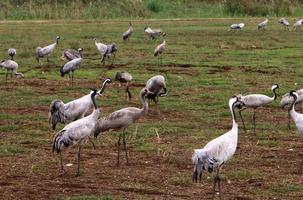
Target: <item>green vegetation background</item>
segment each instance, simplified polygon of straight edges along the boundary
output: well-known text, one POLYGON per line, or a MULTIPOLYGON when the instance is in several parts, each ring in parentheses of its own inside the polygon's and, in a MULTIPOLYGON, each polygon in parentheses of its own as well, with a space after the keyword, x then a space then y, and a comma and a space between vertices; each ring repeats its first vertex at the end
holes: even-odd
POLYGON ((217 0, 0 0, 0 20, 10 19, 11 20, 36 19, 123 19, 127 18, 131 19, 150 18, 199 18, 245 16, 267 16, 271 17, 282 16, 293 16, 298 17, 303 15, 303 0, 217 0))

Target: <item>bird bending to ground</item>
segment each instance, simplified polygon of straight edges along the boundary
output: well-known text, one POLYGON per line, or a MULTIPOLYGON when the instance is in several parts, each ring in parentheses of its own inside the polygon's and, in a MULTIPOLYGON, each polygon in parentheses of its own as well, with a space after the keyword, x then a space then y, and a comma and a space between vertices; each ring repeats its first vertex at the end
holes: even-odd
POLYGON ((233 30, 237 31, 240 30, 240 31, 244 28, 245 24, 244 23, 240 23, 238 24, 232 24, 229 29, 229 31, 233 30))
POLYGON ((164 39, 163 42, 156 47, 154 51, 154 56, 156 57, 157 55, 158 61, 158 67, 161 63, 162 66, 162 55, 165 49, 166 45, 166 41, 164 39))
POLYGON ((95 100, 95 96, 99 94, 98 93, 95 89, 91 94, 91 101, 93 102, 94 108, 93 112, 89 115, 76 121, 72 122, 64 127, 64 128, 55 135, 53 142, 53 152, 55 151, 60 154, 60 161, 61 171, 65 173, 65 171, 63 165, 62 157, 62 153, 61 153, 63 150, 71 145, 78 145, 77 162, 78 164, 77 171, 76 175, 80 175, 80 155, 81 145, 87 141, 90 135, 94 132, 100 113, 99 108, 98 110, 95 100))
POLYGON ((265 30, 267 26, 268 22, 268 19, 265 19, 265 20, 258 24, 258 30, 265 30))
POLYGON ((111 130, 116 130, 114 131, 122 130, 122 133, 119 134, 118 142, 117 143, 118 153, 117 162, 117 166, 119 166, 120 152, 121 138, 122 136, 124 150, 126 155, 126 162, 128 165, 128 157, 126 141, 125 136, 125 132, 126 128, 135 122, 144 115, 147 114, 148 110, 148 104, 145 97, 148 93, 148 90, 145 88, 143 88, 140 93, 140 99, 142 104, 142 108, 130 107, 124 108, 114 112, 109 115, 108 117, 99 119, 98 122, 97 127, 93 135, 97 138, 100 133, 105 132, 111 130))
POLYGON ((129 86, 132 80, 132 75, 127 72, 117 72, 115 76, 115 80, 119 81, 121 87, 121 83, 126 83, 126 88, 125 93, 126 91, 125 95, 126 93, 126 101, 128 96, 129 100, 131 100, 132 96, 129 90, 129 86))
POLYGON ((253 116, 254 132, 255 135, 256 122, 255 121, 256 109, 272 102, 277 99, 276 90, 280 87, 276 84, 274 84, 271 89, 273 93, 273 96, 271 97, 261 94, 240 95, 238 95, 238 96, 242 102, 243 101, 245 105, 245 107, 238 111, 241 118, 243 125, 244 129, 246 130, 246 129, 243 118, 241 114, 242 111, 248 108, 253 108, 254 110, 253 116))
POLYGON ((65 50, 62 54, 61 59, 63 60, 68 59, 66 60, 70 61, 77 58, 82 58, 83 56, 83 48, 78 48, 78 50, 70 49, 65 50))
POLYGON ((288 30, 289 32, 289 25, 290 25, 288 21, 284 18, 280 18, 278 21, 278 23, 280 23, 284 28, 284 30, 288 30))
POLYGON ((109 59, 112 54, 113 56, 112 64, 113 64, 115 57, 115 52, 118 51, 117 46, 115 43, 113 43, 110 45, 106 45, 102 43, 97 43, 97 41, 95 38, 94 41, 98 51, 100 52, 101 56, 101 63, 105 64, 105 60, 107 56, 108 60, 109 63, 109 59))
POLYGON ((14 56, 16 55, 16 49, 14 48, 9 48, 8 50, 8 54, 11 58, 11 60, 14 60, 14 56))
POLYGON ((146 83, 146 87, 150 93, 146 96, 147 99, 152 100, 155 102, 157 108, 158 100, 159 95, 160 97, 167 96, 168 93, 164 76, 160 75, 156 75, 149 79, 146 83))
POLYGON ((133 33, 134 29, 133 31, 132 23, 130 21, 129 23, 129 27, 127 31, 123 33, 123 39, 124 41, 129 40, 129 39, 133 33))
POLYGON ((77 68, 79 68, 82 62, 82 58, 76 58, 68 62, 63 66, 60 69, 60 73, 63 78, 65 74, 69 74, 69 77, 71 77, 71 82, 73 86, 73 82, 74 72, 77 68), (71 72, 71 76, 70 74, 71 72))
MULTIPOLYGON (((293 100, 290 108, 289 111, 291 117, 295 123, 298 131, 302 136, 303 134, 303 114, 296 112, 295 107, 296 102, 297 104, 297 100, 299 96, 295 91, 290 91, 289 95, 293 98, 293 100)), ((298 173, 301 173, 302 171, 303 161, 303 157, 301 163, 299 167, 298 173)))
POLYGON ((145 27, 144 30, 145 33, 149 38, 154 39, 158 36, 164 36, 167 34, 161 30, 163 29, 152 29, 149 27, 145 27))
POLYGON ((235 109, 237 107, 241 107, 245 105, 245 103, 241 101, 238 97, 234 97, 229 100, 229 106, 232 117, 232 129, 226 133, 214 139, 205 145, 204 149, 195 149, 192 157, 192 161, 194 166, 193 177, 193 182, 198 182, 198 176, 201 183, 201 179, 203 171, 207 171, 210 173, 215 172, 213 188, 213 199, 216 192, 216 187, 217 185, 219 190, 220 200, 222 198, 221 185, 221 181, 219 173, 224 164, 232 158, 236 150, 238 139, 238 124, 236 120, 235 109))
POLYGON ((13 72, 17 78, 24 78, 24 75, 22 73, 18 73, 17 71, 18 67, 18 65, 15 61, 11 60, 2 60, 0 63, 0 67, 1 67, 7 70, 6 75, 6 81, 7 83, 8 72, 11 71, 11 79, 12 77, 13 72))
MULTIPOLYGON (((55 130, 57 124, 60 123, 64 124, 68 121, 74 121, 83 118, 88 111, 93 105, 93 103, 91 100, 91 95, 93 92, 92 90, 90 93, 80 98, 67 103, 65 103, 62 101, 57 99, 52 101, 50 105, 49 112, 49 122, 52 127, 53 130, 55 130)), ((111 83, 111 79, 105 79, 103 83, 101 88, 97 93, 100 95, 102 95, 104 91, 107 84, 111 83)))
POLYGON ((42 58, 46 56, 47 58, 47 62, 49 62, 49 57, 52 53, 56 47, 57 43, 58 44, 60 38, 61 37, 57 36, 55 42, 55 43, 49 45, 42 48, 43 47, 37 47, 36 50, 36 59, 39 64, 40 62, 40 58, 42 58))
POLYGON ((298 19, 300 20, 296 20, 296 21, 293 25, 293 30, 296 31, 300 31, 301 29, 302 24, 303 26, 303 19, 298 19))
MULTIPOLYGON (((281 108, 283 109, 288 105, 292 104, 293 100, 293 98, 289 95, 291 94, 287 93, 283 95, 281 99, 280 104, 281 108)), ((296 104, 301 103, 303 103, 303 92, 303 88, 296 91, 296 92, 298 95, 298 97, 296 101, 296 104)), ((288 111, 288 127, 290 130, 290 114, 288 111)), ((302 105, 302 113, 303 111, 303 104, 302 105)))

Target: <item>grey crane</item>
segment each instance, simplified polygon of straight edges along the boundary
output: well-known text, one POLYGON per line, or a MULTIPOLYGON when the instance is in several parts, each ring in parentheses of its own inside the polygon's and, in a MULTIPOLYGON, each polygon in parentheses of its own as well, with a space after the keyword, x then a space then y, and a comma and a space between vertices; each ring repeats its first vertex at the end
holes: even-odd
POLYGON ((161 75, 157 75, 152 77, 146 82, 146 83, 145 87, 150 91, 148 95, 146 97, 147 99, 152 100, 155 102, 157 108, 158 100, 159 95, 160 97, 167 96, 168 92, 166 84, 165 77, 161 75))
MULTIPOLYGON (((297 104, 297 100, 299 96, 296 92, 297 91, 290 91, 289 95, 293 98, 293 100, 291 105, 289 109, 289 112, 291 117, 295 123, 298 131, 301 134, 299 135, 303 135, 303 114, 296 112, 295 107, 296 102, 297 104)), ((298 173, 302 173, 303 159, 302 157, 301 165, 300 163, 298 173)))
POLYGON ((265 19, 265 20, 260 23, 259 23, 257 27, 258 27, 258 30, 265 30, 267 26, 269 20, 267 19, 265 19))
POLYGON ((17 78, 24 78, 24 75, 21 73, 17 72, 18 67, 18 63, 14 62, 16 61, 10 60, 2 60, 0 63, 0 67, 5 69, 7 70, 6 73, 6 81, 7 83, 8 73, 10 70, 11 72, 11 79, 12 77, 13 72, 17 78))
POLYGON ((279 87, 279 85, 275 84, 274 84, 271 89, 273 93, 273 96, 271 97, 261 94, 240 95, 237 96, 245 103, 245 107, 238 111, 240 115, 245 131, 246 129, 243 118, 241 114, 242 111, 248 108, 253 108, 254 110, 253 117, 254 129, 254 133, 255 135, 256 121, 255 123, 256 116, 255 118, 256 113, 256 109, 272 102, 276 100, 277 96, 276 91, 279 87))
POLYGON ((154 39, 158 36, 164 36, 167 34, 161 29, 152 29, 149 27, 145 27, 144 30, 145 34, 151 39, 153 40, 154 39))
POLYGON ((91 99, 93 103, 94 107, 94 108, 93 112, 89 115, 76 121, 72 122, 64 127, 63 129, 56 134, 53 140, 53 152, 55 151, 60 154, 60 161, 61 171, 65 174, 65 170, 63 166, 62 155, 61 151, 62 152, 63 150, 71 145, 78 145, 77 162, 78 166, 77 167, 77 171, 76 175, 80 175, 80 157, 81 145, 87 141, 89 137, 94 131, 95 130, 100 113, 95 101, 95 96, 99 94, 97 92, 95 89, 91 95, 91 99))
POLYGON ((162 66, 162 55, 165 49, 166 45, 166 41, 164 39, 163 42, 156 47, 154 51, 154 56, 158 58, 158 67, 161 63, 162 66))
POLYGON ((11 58, 11 60, 14 60, 14 57, 16 54, 17 53, 15 48, 9 48, 8 50, 8 54, 11 58))
MULTIPOLYGON (((283 95, 281 99, 280 104, 281 108, 283 109, 288 105, 292 104, 293 100, 293 98, 289 95, 291 94, 287 93, 283 95)), ((303 92, 303 88, 296 91, 296 92, 298 95, 298 97, 296 101, 296 104, 301 103, 303 103, 303 92)), ((288 127, 290 130, 290 114, 288 111, 288 127)), ((302 105, 302 113, 303 111, 303 104, 302 105)))
POLYGON ((107 56, 108 60, 109 63, 109 59, 112 54, 113 56, 112 64, 113 64, 115 57, 115 52, 119 51, 118 50, 117 45, 114 43, 113 43, 109 45, 108 45, 101 43, 97 43, 97 41, 95 37, 94 41, 98 51, 100 52, 101 56, 101 63, 105 64, 105 60, 107 56))
POLYGON ((61 59, 63 60, 68 59, 66 60, 70 61, 77 58, 82 58, 83 56, 83 48, 78 48, 78 50, 70 49, 64 50, 62 54, 61 59))
MULTIPOLYGON (((85 115, 93 105, 93 103, 91 100, 91 95, 93 92, 92 90, 90 93, 80 98, 74 100, 67 103, 65 103, 61 100, 57 99, 52 101, 50 105, 49 112, 49 122, 52 127, 53 130, 55 130, 57 124, 60 123, 64 124, 69 121, 74 121, 83 118, 85 115)), ((97 93, 100 95, 102 95, 105 89, 106 85, 112 82, 111 79, 107 78, 108 79, 104 80, 101 88, 97 93)))
POLYGON ((280 18, 278 21, 278 23, 280 23, 284 28, 284 30, 288 30, 289 32, 289 27, 290 23, 284 18, 280 18))
POLYGON ((244 28, 245 24, 244 23, 240 23, 238 24, 232 24, 228 30, 230 31, 233 30, 238 31, 239 30, 240 31, 244 28))
POLYGON ((303 26, 303 19, 298 19, 300 20, 296 20, 296 21, 293 25, 293 30, 296 31, 300 31, 301 29, 302 24, 303 26))
POLYGON ((126 156, 126 161, 128 165, 128 157, 126 141, 125 136, 125 132, 126 128, 135 122, 144 115, 148 112, 148 104, 145 97, 148 93, 148 90, 145 88, 143 88, 140 93, 140 99, 143 106, 142 108, 130 107, 124 108, 114 112, 105 118, 102 118, 98 120, 97 127, 93 135, 97 138, 100 133, 105 132, 111 130, 116 130, 114 131, 122 130, 122 133, 119 134, 118 142, 117 143, 118 153, 117 162, 117 166, 119 166, 120 155, 121 137, 122 137, 124 149, 126 156))
POLYGON ((36 50, 36 59, 39 64, 40 62, 40 58, 42 58, 46 56, 47 58, 47 62, 49 62, 49 56, 52 54, 56 47, 59 42, 60 36, 57 36, 55 40, 55 43, 49 45, 42 48, 43 47, 37 47, 36 50))
POLYGON ((123 33, 122 37, 124 41, 129 40, 129 39, 133 33, 134 31, 132 25, 131 21, 130 23, 129 21, 129 27, 127 31, 123 33))
POLYGON ((213 188, 213 199, 216 192, 216 186, 218 186, 220 198, 222 200, 221 183, 219 173, 221 169, 233 156, 236 150, 238 141, 238 124, 236 120, 235 109, 237 107, 242 107, 246 104, 237 97, 234 97, 229 100, 229 106, 232 117, 232 129, 226 133, 216 138, 209 142, 201 149, 195 149, 192 157, 192 161, 194 166, 193 179, 194 182, 198 182, 198 176, 201 183, 201 179, 203 171, 207 171, 211 173, 215 172, 213 188))
POLYGON ((129 89, 129 86, 132 80, 132 75, 127 72, 121 71, 123 72, 117 72, 115 76, 115 80, 119 81, 120 84, 119 84, 121 87, 121 83, 126 83, 126 88, 125 92, 126 96, 125 96, 127 101, 127 97, 128 97, 130 101, 132 97, 132 96, 129 89))
POLYGON ((70 78, 71 77, 71 82, 73 86, 73 82, 74 72, 77 68, 79 68, 82 62, 82 58, 76 58, 68 62, 63 66, 60 69, 60 73, 63 78, 65 74, 69 74, 70 78), (70 74, 71 72, 71 75, 70 74))

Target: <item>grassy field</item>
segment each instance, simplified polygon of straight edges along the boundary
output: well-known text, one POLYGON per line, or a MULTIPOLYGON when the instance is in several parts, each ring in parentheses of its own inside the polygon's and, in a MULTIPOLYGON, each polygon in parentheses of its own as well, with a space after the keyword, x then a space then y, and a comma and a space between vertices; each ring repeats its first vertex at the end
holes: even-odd
POLYGON ((6 58, 8 47, 14 47, 18 50, 15 59, 19 64, 19 71, 24 73, 25 79, 14 78, 5 85, 5 70, 0 70, 0 191, 2 199, 184 199, 206 199, 211 197, 212 176, 204 173, 202 183, 194 184, 191 179, 192 173, 191 156, 194 148, 201 148, 210 140, 229 130, 231 126, 231 117, 228 107, 228 99, 235 94, 260 93, 271 95, 270 86, 277 82, 280 86, 278 100, 267 107, 257 110, 257 136, 252 135, 252 112, 248 110, 243 114, 250 131, 244 133, 240 122, 239 142, 237 151, 232 160, 223 169, 223 199, 263 200, 268 199, 303 199, 303 177, 296 173, 301 158, 302 140, 292 123, 292 130, 287 129, 287 112, 279 108, 280 96, 290 90, 302 88, 303 61, 302 52, 302 32, 285 32, 278 24, 276 18, 270 20, 268 31, 256 31, 256 24, 262 20, 257 18, 229 19, 177 20, 149 20, 133 21, 135 32, 129 42, 123 42, 121 34, 127 29, 128 21, 46 21, 0 22, 1 58, 6 58), (167 80, 169 95, 160 99, 157 112, 151 103, 149 112, 142 120, 128 129, 131 165, 126 166, 123 159, 121 167, 115 167, 117 135, 113 132, 107 133, 98 138, 96 151, 88 142, 82 152, 82 175, 76 178, 76 148, 73 147, 64 152, 65 163, 73 163, 72 167, 67 167, 67 174, 59 176, 59 157, 51 151, 52 131, 48 123, 48 110, 51 100, 58 98, 66 102, 87 94, 90 88, 100 87, 101 81, 107 77, 113 78, 116 72, 122 70, 129 71, 135 79, 131 88, 134 98, 131 103, 124 102, 124 90, 115 82, 108 87, 98 102, 103 116, 123 107, 140 105, 138 94, 140 90, 152 75, 163 74, 167 80), (68 77, 60 77, 59 68, 65 63, 59 59, 64 48, 84 48, 84 60, 80 69, 75 72, 74 88, 69 83, 68 77), (163 66, 158 67, 152 52, 156 45, 162 42, 162 37, 152 42, 143 35, 144 26, 161 27, 166 33, 167 48, 163 58, 163 66), (100 57, 93 42, 94 37, 105 43, 116 42, 119 50, 114 65, 100 66, 100 57), (35 47, 51 44, 57 35, 61 35, 61 40, 48 64, 44 59, 42 67, 37 64, 34 57, 35 47), (242 32, 233 33, 227 31, 229 24, 243 21, 247 25, 242 32), (157 139, 156 130, 161 137, 157 139))

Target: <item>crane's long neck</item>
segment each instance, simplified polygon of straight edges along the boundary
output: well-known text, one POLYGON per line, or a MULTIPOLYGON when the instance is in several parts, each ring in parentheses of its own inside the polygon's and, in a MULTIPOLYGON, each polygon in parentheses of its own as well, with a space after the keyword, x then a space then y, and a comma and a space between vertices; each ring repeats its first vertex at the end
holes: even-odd
POLYGON ((295 104, 297 100, 297 97, 295 95, 291 95, 293 98, 294 99, 291 105, 289 110, 290 114, 295 113, 296 113, 295 108, 295 104))
POLYGON ((91 101, 92 99, 94 109, 91 115, 93 119, 94 122, 98 122, 97 121, 99 117, 100 112, 97 106, 96 101, 96 97, 95 99, 96 95, 93 93, 91 96, 91 101))
POLYGON ((141 110, 143 111, 140 113, 145 114, 148 112, 148 104, 145 97, 145 94, 141 94, 140 97, 141 102, 143 106, 141 110))
POLYGON ((277 88, 275 88, 271 91, 273 92, 273 96, 272 99, 275 100, 276 100, 277 96, 276 91, 277 88))
POLYGON ((234 109, 234 104, 235 102, 230 105, 230 110, 231 112, 233 125, 232 126, 233 129, 237 127, 238 125, 236 121, 236 117, 234 109))

